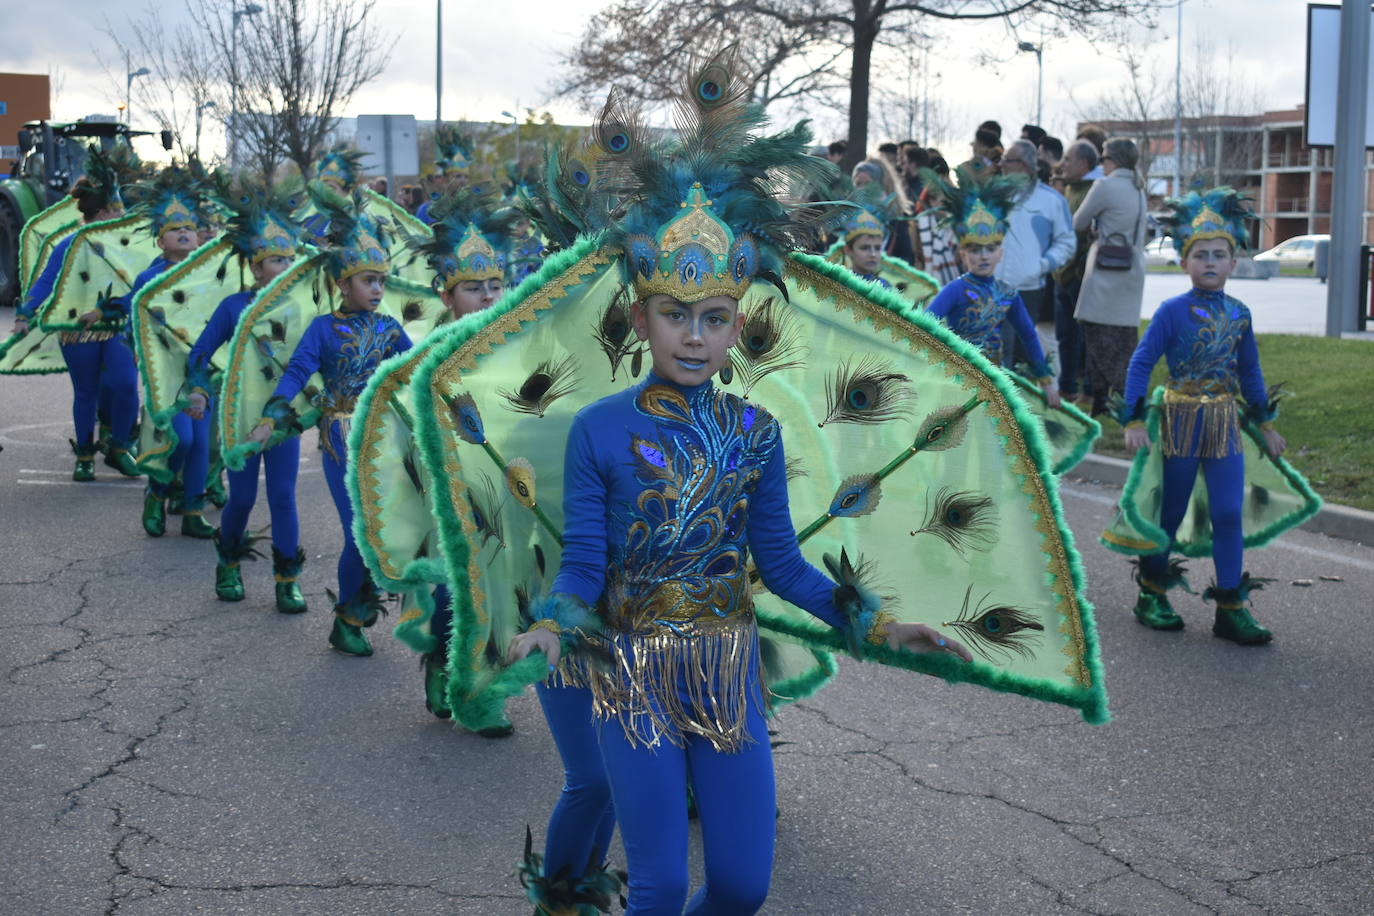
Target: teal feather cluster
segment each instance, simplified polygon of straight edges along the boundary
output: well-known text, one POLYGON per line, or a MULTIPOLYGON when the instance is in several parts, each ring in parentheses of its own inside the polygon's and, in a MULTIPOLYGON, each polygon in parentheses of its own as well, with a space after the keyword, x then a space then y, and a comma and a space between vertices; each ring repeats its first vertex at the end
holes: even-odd
POLYGON ((1229 186, 1220 186, 1209 190, 1193 191, 1182 197, 1168 198, 1165 203, 1170 212, 1159 220, 1181 254, 1185 254, 1192 240, 1202 238, 1229 238, 1236 249, 1245 249, 1249 247, 1250 236, 1247 223, 1255 218, 1249 204, 1251 199, 1229 186))
POLYGON ((252 263, 271 256, 294 257, 302 233, 296 217, 306 202, 306 191, 303 183, 298 179, 268 185, 245 172, 235 177, 221 171, 212 175, 210 197, 228 216, 222 235, 245 261, 252 263))

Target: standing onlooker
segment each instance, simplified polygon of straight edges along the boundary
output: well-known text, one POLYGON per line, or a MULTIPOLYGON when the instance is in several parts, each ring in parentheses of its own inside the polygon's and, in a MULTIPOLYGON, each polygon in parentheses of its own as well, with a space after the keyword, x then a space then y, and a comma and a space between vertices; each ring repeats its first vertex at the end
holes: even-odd
POLYGON ((929 166, 930 162, 929 157, 924 149, 916 144, 912 143, 901 146, 900 163, 900 174, 907 199, 914 207, 921 196, 923 187, 919 174, 920 170, 929 166))
MULTIPOLYGON (((1054 274, 1056 285, 1054 312, 1055 331, 1058 342, 1061 395, 1083 408, 1091 405, 1086 399, 1088 391, 1083 382, 1085 356, 1083 335, 1074 314, 1082 284, 1085 265, 1092 239, 1091 232, 1078 231, 1075 255, 1054 274)), ((1059 172, 1064 182, 1064 191, 1071 213, 1077 214, 1093 182, 1085 176, 1098 167, 1098 155, 1095 147, 1087 140, 1077 140, 1069 146, 1059 164, 1059 172)))
POLYGON ((1027 140, 1016 140, 1001 157, 1003 174, 1024 176, 1028 184, 1017 199, 1008 217, 1008 231, 1003 243, 1003 256, 995 275, 1004 284, 1019 291, 1047 353, 1054 352, 1053 308, 1046 305, 1044 288, 1048 274, 1070 260, 1076 245, 1069 208, 1063 196, 1038 179, 1036 168, 1038 158, 1035 146, 1027 140))
POLYGON ((847 141, 843 140, 838 140, 828 144, 828 148, 827 158, 834 164, 839 165, 843 159, 847 151, 847 141))
MULTIPOLYGON (((958 253, 957 239, 947 222, 942 219, 943 209, 949 205, 940 195, 938 182, 925 181, 914 223, 914 230, 917 259, 916 266, 932 276, 944 287, 959 277, 962 271, 958 253)), ((939 179, 948 181, 949 169, 945 160, 932 148, 926 152, 931 155, 929 169, 939 179)))
POLYGON ((1137 341, 1143 295, 1145 272, 1143 245, 1148 207, 1140 178, 1135 171, 1139 152, 1133 140, 1118 137, 1106 141, 1101 162, 1104 178, 1094 183, 1073 218, 1074 229, 1082 232, 1093 226, 1095 239, 1087 255, 1084 275, 1075 313, 1085 336, 1087 370, 1093 393, 1093 414, 1103 412, 1110 391, 1124 392, 1127 368, 1137 341), (1127 262, 1113 257, 1112 247, 1130 254, 1127 262))
MULTIPOLYGON (((959 167, 971 172, 973 177, 982 180, 987 174, 995 173, 995 167, 1003 154, 1000 137, 1000 128, 997 133, 986 127, 979 127, 971 144, 972 157, 959 167)), ((983 122, 988 125, 996 122, 983 122)))
POLYGON ((898 145, 893 142, 884 142, 878 146, 879 155, 895 170, 901 169, 898 157, 898 145))
POLYGON ((1038 147, 1040 143, 1047 135, 1047 131, 1038 125, 1030 124, 1024 124, 1021 130, 1020 139, 1024 139, 1029 141, 1034 145, 1038 147))
MULTIPOLYGON (((852 179, 856 187, 862 187, 871 183, 879 183, 885 195, 889 196, 889 218, 894 219, 912 215, 912 208, 907 198, 900 178, 895 170, 882 157, 866 159, 857 164, 852 171, 852 179)), ((909 221, 893 222, 884 253, 914 265, 916 259, 909 229, 909 221)))
MULTIPOLYGON (((1104 151, 1104 145, 1107 139, 1107 134, 1105 130, 1096 124, 1086 124, 1079 130, 1076 139, 1085 140, 1093 145, 1100 161, 1104 151)), ((1086 180, 1095 181, 1105 176, 1100 164, 1086 176, 1086 180)))

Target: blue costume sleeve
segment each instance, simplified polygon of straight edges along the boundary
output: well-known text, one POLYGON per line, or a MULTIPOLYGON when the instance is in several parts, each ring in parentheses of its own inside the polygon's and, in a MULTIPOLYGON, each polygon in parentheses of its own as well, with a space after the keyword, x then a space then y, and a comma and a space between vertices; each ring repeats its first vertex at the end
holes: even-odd
POLYGON ((288 403, 302 390, 311 376, 321 367, 321 335, 328 325, 317 318, 307 329, 293 352, 287 367, 273 392, 271 400, 282 398, 288 403))
POLYGON ((1273 418, 1268 415, 1268 394, 1259 360, 1259 354, 1251 321, 1239 340, 1237 351, 1237 369, 1241 391, 1250 408, 1253 415, 1262 422, 1273 418))
POLYGON ((953 323, 949 317, 954 311, 962 300, 961 292, 962 284, 957 280, 940 289, 925 310, 928 315, 944 320, 948 325, 953 323))
POLYGON ((390 355, 393 355, 407 351, 413 347, 413 343, 404 330, 397 324, 397 337, 393 348, 390 355))
POLYGON ((147 283, 171 266, 163 257, 158 256, 151 265, 140 273, 127 293, 105 300, 101 305, 103 319, 107 321, 127 320, 130 316, 132 299, 147 283))
POLYGON ((1157 362, 1165 352, 1172 334, 1172 311, 1167 300, 1156 312, 1133 354, 1129 363, 1124 397, 1127 412, 1126 421, 1142 420, 1144 416, 1144 406, 1151 375, 1157 362))
POLYGON ((747 532, 748 542, 764 585, 775 595, 838 628, 845 628, 848 624, 833 602, 834 582, 806 561, 801 554, 789 507, 786 479, 786 464, 780 436, 761 473, 761 477, 750 499, 747 532))
POLYGON ((187 382, 191 389, 209 395, 210 369, 210 359, 231 337, 243 308, 251 299, 251 295, 246 297, 240 292, 224 298, 218 306, 190 351, 187 363, 187 382))
POLYGON ((608 555, 608 523, 607 502, 609 483, 603 472, 588 424, 583 414, 578 414, 573 420, 565 453, 563 510, 564 514, 563 548, 559 570, 551 589, 552 593, 573 595, 589 606, 595 606, 604 591, 608 555))
POLYGON ((1010 302, 1007 315, 1030 357, 1029 363, 1033 377, 1038 380, 1052 377, 1045 355, 1033 322, 1030 317, 1019 291, 1010 302))
POLYGON ((55 244, 41 273, 30 289, 26 298, 17 310, 17 317, 32 318, 41 304, 51 296, 56 279, 74 236, 70 235, 55 244))

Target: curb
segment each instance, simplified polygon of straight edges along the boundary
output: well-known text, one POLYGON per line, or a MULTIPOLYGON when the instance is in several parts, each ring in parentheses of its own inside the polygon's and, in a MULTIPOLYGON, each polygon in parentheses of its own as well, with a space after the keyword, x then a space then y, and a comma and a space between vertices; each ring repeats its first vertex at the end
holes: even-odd
MULTIPOLYGON (((1311 531, 1368 545, 1374 544, 1374 512, 1325 502, 1321 509, 1311 518, 1298 527, 1304 530, 1311 531)), ((1119 488, 1123 486, 1132 463, 1120 458, 1094 454, 1090 454, 1065 475, 1076 479, 1107 484, 1119 488)))

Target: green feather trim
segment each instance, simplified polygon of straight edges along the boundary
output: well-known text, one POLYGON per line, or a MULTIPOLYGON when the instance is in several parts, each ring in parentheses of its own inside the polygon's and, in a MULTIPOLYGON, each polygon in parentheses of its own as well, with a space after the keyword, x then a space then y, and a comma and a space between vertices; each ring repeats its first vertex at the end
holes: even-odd
POLYGON ((36 346, 44 346, 43 338, 47 332, 42 332, 34 324, 28 332, 12 334, 9 338, 0 343, 0 375, 32 375, 53 374, 65 372, 67 368, 64 360, 60 359, 52 363, 46 368, 6 368, 4 364, 5 360, 18 345, 22 341, 31 337, 36 346))

